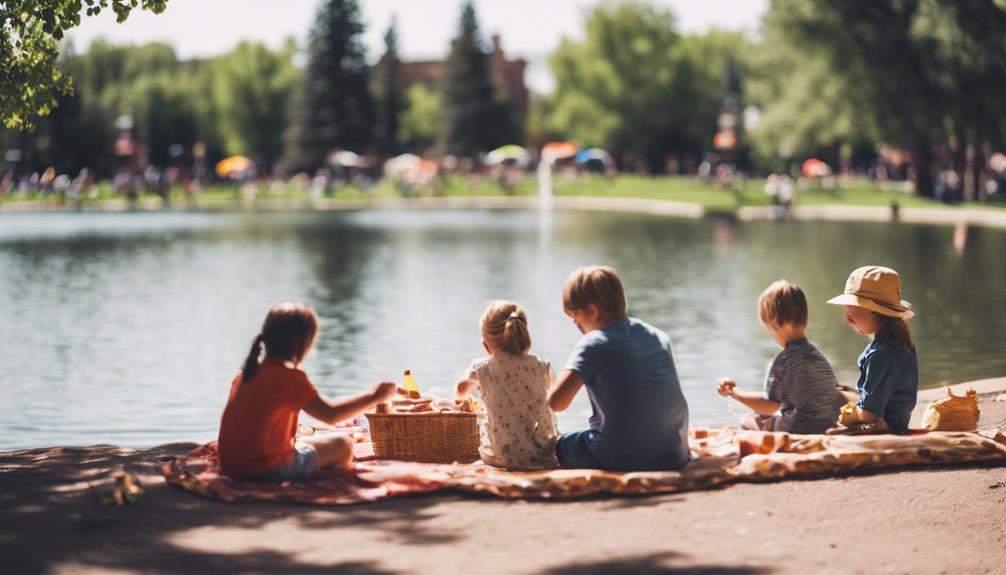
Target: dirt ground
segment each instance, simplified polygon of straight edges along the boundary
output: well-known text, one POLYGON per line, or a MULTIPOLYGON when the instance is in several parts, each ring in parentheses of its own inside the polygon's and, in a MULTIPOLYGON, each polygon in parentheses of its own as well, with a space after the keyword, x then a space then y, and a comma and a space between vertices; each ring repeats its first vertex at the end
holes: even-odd
MULTIPOLYGON (((350 573, 517 573, 557 575, 579 573, 743 574, 808 573, 1004 573, 1006 561, 1006 464, 943 468, 923 467, 845 477, 758 484, 738 484, 725 489, 660 496, 597 499, 562 502, 512 501, 444 495, 420 496, 349 507, 327 508, 271 504, 224 504, 205 500, 165 484, 156 470, 158 456, 182 454, 195 445, 181 442, 140 451, 107 446, 41 449, 0 453, 0 572, 5 573, 350 573), (142 502, 122 508, 102 506, 88 486, 122 467, 138 474, 147 491, 142 502)), ((1006 427, 1006 402, 983 396, 981 427, 1006 427)))

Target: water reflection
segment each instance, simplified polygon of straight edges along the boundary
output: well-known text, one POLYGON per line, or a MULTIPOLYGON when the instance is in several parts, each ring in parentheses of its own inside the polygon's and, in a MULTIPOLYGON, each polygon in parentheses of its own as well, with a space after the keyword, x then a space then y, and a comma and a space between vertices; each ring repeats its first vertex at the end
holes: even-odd
MULTIPOLYGON (((268 308, 279 299, 296 298, 310 302, 320 314, 322 335, 306 366, 319 388, 332 395, 356 390, 378 379, 397 378, 404 368, 413 369, 424 387, 444 390, 481 350, 477 322, 486 300, 503 297, 519 301, 528 311, 535 352, 560 369, 579 334, 560 308, 561 285, 573 268, 596 262, 618 267, 628 286, 631 312, 669 332, 695 423, 716 426, 734 420, 712 388, 718 376, 731 375, 749 390, 760 386, 766 364, 777 350, 758 324, 754 307, 758 293, 772 281, 784 277, 802 286, 811 301, 811 336, 845 382, 855 381, 855 358, 867 341, 844 326, 840 310, 823 302, 842 289, 848 271, 866 263, 892 266, 904 276, 904 297, 914 303, 918 316, 910 322, 921 352, 921 379, 925 385, 1006 374, 1003 344, 1006 333, 1006 232, 980 228, 968 230, 966 252, 955 254, 952 227, 834 223, 686 221, 636 215, 558 212, 547 223, 540 212, 429 211, 421 212, 378 211, 337 214, 299 213, 223 214, 3 214, 0 218, 0 361, 7 398, 0 410, 0 448, 106 442, 136 446, 183 439, 206 440, 214 435, 228 386, 268 308)), ((565 431, 584 425, 589 407, 582 397, 559 421, 565 431)))

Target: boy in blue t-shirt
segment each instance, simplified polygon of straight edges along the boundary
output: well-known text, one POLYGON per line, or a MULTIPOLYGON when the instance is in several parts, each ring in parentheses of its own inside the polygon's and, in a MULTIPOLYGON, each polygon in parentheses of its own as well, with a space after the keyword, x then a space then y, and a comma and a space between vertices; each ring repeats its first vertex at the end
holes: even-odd
POLYGON ((573 350, 565 368, 550 392, 549 403, 553 410, 562 411, 568 407, 581 387, 586 387, 593 411, 590 421, 591 430, 564 434, 558 441, 556 452, 560 465, 567 468, 595 468, 623 471, 677 469, 683 467, 690 457, 687 440, 688 408, 680 387, 668 337, 664 332, 626 314, 627 304, 623 285, 615 270, 609 267, 590 266, 576 270, 567 280, 563 295, 563 308, 584 335, 573 350))

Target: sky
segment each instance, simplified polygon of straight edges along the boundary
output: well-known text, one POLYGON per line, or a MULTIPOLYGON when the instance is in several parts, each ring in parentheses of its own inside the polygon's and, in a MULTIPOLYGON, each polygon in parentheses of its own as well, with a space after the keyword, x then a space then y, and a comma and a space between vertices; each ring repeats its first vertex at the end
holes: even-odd
MULTIPOLYGON (((315 16, 319 0, 169 0, 166 11, 159 16, 136 10, 124 24, 117 24, 111 9, 95 17, 83 17, 81 25, 67 34, 78 52, 83 51, 97 38, 104 38, 116 44, 160 41, 171 44, 182 59, 206 57, 228 52, 242 40, 259 41, 275 49, 291 37, 303 42, 315 16)), ((476 0, 475 5, 483 36, 500 33, 504 51, 511 57, 520 56, 530 61, 526 83, 536 92, 549 92, 552 84, 545 60, 563 37, 580 38, 584 14, 597 0, 476 0)), ((401 57, 406 60, 445 57, 458 23, 462 0, 360 0, 365 28, 364 41, 370 57, 375 60, 383 51, 383 35, 393 15, 397 16, 401 57)), ((679 30, 686 33, 701 33, 712 27, 732 30, 755 29, 768 7, 769 0, 652 0, 654 4, 668 7, 677 17, 679 30)))

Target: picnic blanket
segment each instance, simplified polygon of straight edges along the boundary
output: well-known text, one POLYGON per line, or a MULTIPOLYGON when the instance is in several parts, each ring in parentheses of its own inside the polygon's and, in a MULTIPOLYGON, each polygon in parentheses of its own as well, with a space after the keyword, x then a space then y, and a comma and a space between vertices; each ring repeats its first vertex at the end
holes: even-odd
POLYGON ((740 481, 764 481, 825 476, 863 470, 893 469, 908 465, 940 465, 999 460, 1006 465, 1006 434, 999 430, 972 432, 933 432, 916 435, 833 436, 743 431, 728 429, 711 431, 703 437, 690 437, 690 446, 696 458, 680 471, 639 472, 620 473, 600 470, 572 469, 531 472, 509 472, 478 462, 471 464, 433 464, 380 460, 374 458, 364 431, 356 429, 358 459, 351 470, 325 470, 304 483, 266 484, 234 480, 221 474, 215 441, 199 447, 188 454, 163 465, 162 472, 169 483, 205 497, 227 502, 248 501, 276 501, 326 505, 338 505, 368 502, 401 495, 445 491, 491 495, 505 498, 564 499, 601 495, 672 493, 723 486, 740 481))

